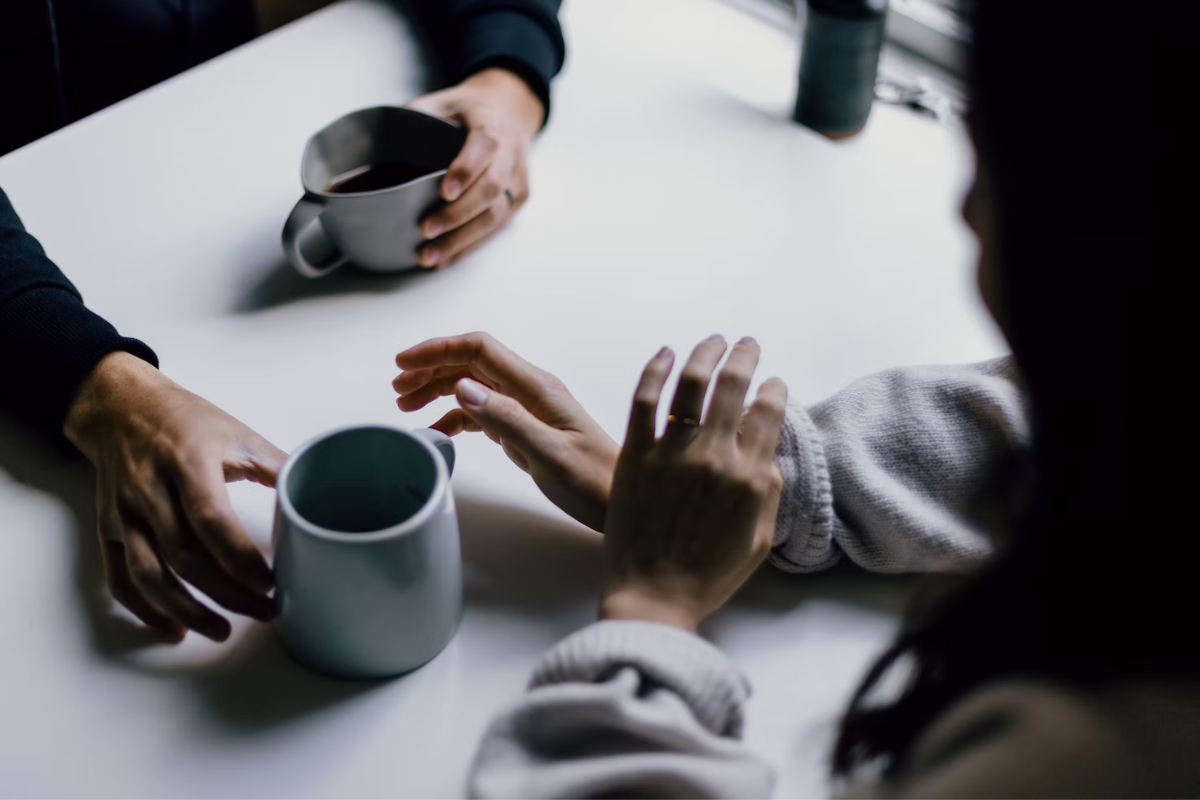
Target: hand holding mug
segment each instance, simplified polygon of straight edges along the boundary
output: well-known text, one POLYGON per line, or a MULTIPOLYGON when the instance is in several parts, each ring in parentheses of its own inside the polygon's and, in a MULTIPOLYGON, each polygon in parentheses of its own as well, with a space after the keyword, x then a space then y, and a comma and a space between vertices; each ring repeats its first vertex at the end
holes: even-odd
POLYGON ((451 411, 431 426, 451 436, 464 431, 481 431, 502 446, 512 462, 531 475, 548 498, 576 520, 598 531, 603 528, 609 493, 619 447, 595 421, 590 417, 557 377, 530 364, 486 333, 471 334, 427 340, 399 354, 395 359, 402 372, 393 382, 401 411, 416 411, 441 396, 456 395, 461 407, 451 411))
POLYGON ((501 228, 529 198, 526 151, 544 121, 545 111, 540 100, 520 77, 503 68, 489 68, 476 73, 456 86, 416 99, 408 107, 452 120, 463 125, 468 131, 466 141, 441 181, 441 195, 447 204, 422 220, 422 233, 428 240, 417 254, 421 265, 428 268, 444 267, 465 256, 501 228))
POLYGON ((237 519, 224 486, 226 482, 246 479, 272 487, 285 454, 225 412, 174 383, 150 364, 124 352, 114 352, 102 359, 85 380, 68 411, 63 432, 95 466, 101 551, 109 588, 116 599, 147 625, 179 638, 190 628, 213 640, 224 640, 230 633, 229 621, 192 596, 184 581, 201 590, 227 610, 267 621, 274 615, 274 604, 268 595, 274 584, 272 571, 237 519))
POLYGON ((713 336, 698 345, 683 369, 664 436, 655 438, 655 421, 661 393, 673 365, 674 354, 666 347, 647 364, 635 395, 626 441, 617 465, 605 523, 605 589, 600 616, 610 619, 637 619, 661 622, 694 631, 700 620, 722 606, 764 560, 771 546, 782 481, 772 462, 783 422, 787 390, 777 377, 763 383, 751 408, 743 418, 743 404, 761 350, 753 338, 739 340, 719 375, 706 418, 703 403, 712 375, 727 347, 723 339, 713 336))

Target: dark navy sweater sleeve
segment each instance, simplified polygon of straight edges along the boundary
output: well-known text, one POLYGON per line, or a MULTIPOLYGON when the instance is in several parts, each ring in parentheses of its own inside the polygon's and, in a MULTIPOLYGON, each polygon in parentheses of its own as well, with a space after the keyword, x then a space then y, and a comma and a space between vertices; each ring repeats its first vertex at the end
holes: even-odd
POLYGON ((440 58, 447 78, 454 84, 487 67, 499 66, 510 70, 522 78, 542 101, 548 120, 550 105, 550 82, 563 66, 566 48, 558 16, 561 0, 429 0, 417 4, 440 58))
POLYGON ((3 190, 0 188, 0 411, 10 413, 53 437, 59 435, 66 412, 81 382, 106 354, 120 350, 139 357, 157 367, 157 356, 147 345, 135 339, 122 337, 112 325, 86 308, 78 291, 46 254, 36 239, 26 232, 3 190))

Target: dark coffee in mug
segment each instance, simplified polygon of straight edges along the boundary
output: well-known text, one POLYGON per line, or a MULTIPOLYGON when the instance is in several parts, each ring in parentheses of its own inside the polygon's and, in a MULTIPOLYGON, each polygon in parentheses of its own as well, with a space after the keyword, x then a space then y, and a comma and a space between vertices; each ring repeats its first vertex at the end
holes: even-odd
POLYGON ((331 178, 323 190, 327 193, 336 194, 346 194, 370 192, 398 186, 428 174, 430 170, 422 166, 399 163, 381 163, 361 166, 331 178))

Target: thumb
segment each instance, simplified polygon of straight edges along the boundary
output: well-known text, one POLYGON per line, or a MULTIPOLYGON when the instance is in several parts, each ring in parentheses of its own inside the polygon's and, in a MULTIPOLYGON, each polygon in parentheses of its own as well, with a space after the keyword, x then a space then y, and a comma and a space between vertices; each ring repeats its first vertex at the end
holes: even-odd
POLYGON ((257 434, 250 432, 250 441, 243 443, 242 448, 247 464, 241 469, 231 469, 226 466, 226 479, 246 479, 267 487, 274 487, 279 471, 287 458, 287 454, 268 441, 257 434))
POLYGON ((543 424, 512 397, 494 391, 480 383, 469 378, 463 378, 456 384, 456 396, 464 413, 474 421, 490 437, 520 451, 538 450, 538 442, 543 424))

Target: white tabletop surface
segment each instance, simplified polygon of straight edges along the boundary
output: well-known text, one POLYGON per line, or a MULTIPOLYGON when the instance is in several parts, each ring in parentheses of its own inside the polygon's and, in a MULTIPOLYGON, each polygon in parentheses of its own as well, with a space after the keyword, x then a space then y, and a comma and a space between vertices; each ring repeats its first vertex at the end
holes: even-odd
MULTIPOLYGON (((765 348, 760 376, 781 375, 797 401, 815 402, 863 374, 896 364, 974 361, 1002 348, 973 293, 973 244, 956 214, 971 162, 964 137, 901 109, 878 107, 858 140, 835 145, 787 121, 797 57, 789 37, 728 6, 695 0, 570 0, 562 13, 571 52, 555 88, 553 118, 531 154, 532 200, 506 232, 451 270, 384 280, 347 272, 310 283, 283 263, 278 232, 300 190, 298 165, 305 137, 336 116, 359 107, 404 101, 420 93, 425 69, 405 22, 382 2, 351 0, 324 10, 1 159, 0 181, 27 225, 96 311, 157 349, 164 370, 287 449, 328 428, 360 420, 427 425, 452 401, 403 417, 393 405, 394 353, 429 336, 485 329, 561 378, 614 436, 621 436, 633 383, 644 361, 665 343, 682 352, 709 333, 756 336, 765 348)), ((461 794, 466 767, 486 720, 518 694, 541 651, 591 620, 598 578, 599 542, 555 510, 495 446, 481 436, 462 440, 456 477, 468 574, 466 614, 456 639, 435 661, 409 676, 380 683, 345 683, 312 675, 286 659, 265 627, 240 620, 231 641, 220 647, 191 636, 179 647, 148 646, 100 593, 89 468, 65 461, 8 424, 0 433, 0 789, 3 795, 179 796, 452 796, 461 794)), ((819 796, 827 791, 824 763, 836 715, 862 670, 891 634, 907 582, 856 573, 795 577, 765 571, 712 623, 711 634, 754 682, 746 741, 778 766, 780 796, 819 796)), ((236 507, 257 542, 269 543, 273 492, 239 484, 231 489, 236 507)))

